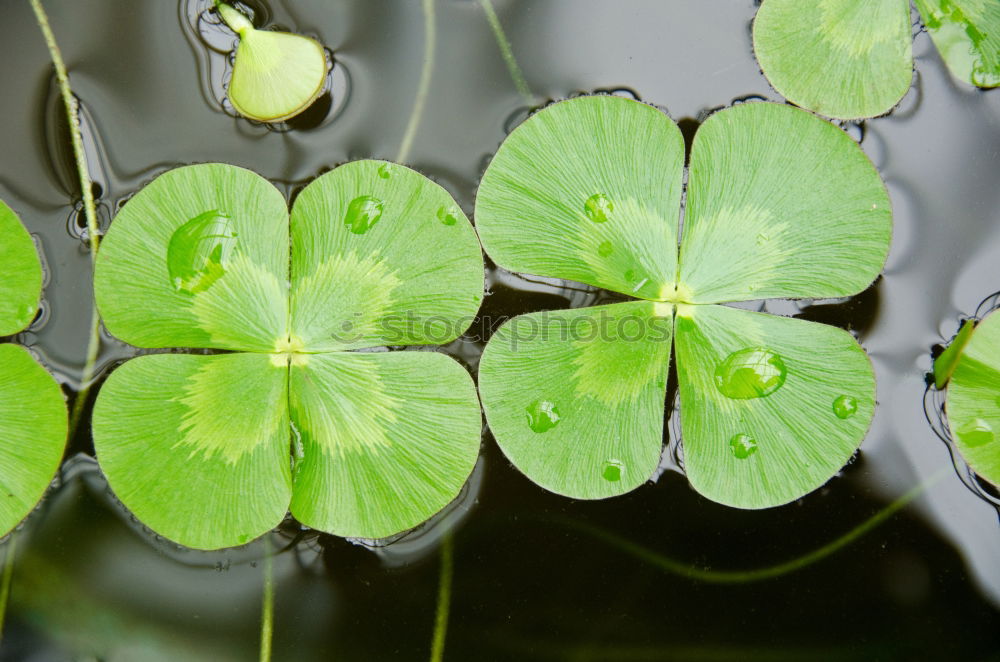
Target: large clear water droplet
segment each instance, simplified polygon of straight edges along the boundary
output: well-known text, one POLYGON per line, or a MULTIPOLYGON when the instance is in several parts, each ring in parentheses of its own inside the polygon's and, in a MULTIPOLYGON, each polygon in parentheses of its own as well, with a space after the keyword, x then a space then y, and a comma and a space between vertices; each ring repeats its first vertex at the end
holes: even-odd
POLYGON ((370 230, 381 217, 384 205, 383 201, 371 196, 364 195, 355 198, 350 202, 344 218, 344 223, 353 234, 363 234, 370 230))
POLYGON ((858 411, 858 406, 856 398, 846 395, 841 395, 834 400, 832 406, 833 411, 836 416, 841 419, 846 419, 851 417, 858 411))
POLYGON ((606 222, 614 208, 613 202, 605 195, 600 192, 589 197, 584 204, 584 210, 589 219, 598 223, 606 222))
POLYGON ((448 207, 442 206, 437 210, 436 216, 441 223, 447 226, 454 226, 457 222, 457 213, 455 210, 448 207))
POLYGON ((614 459, 609 459, 604 465, 602 471, 602 477, 609 482, 619 482, 621 479, 625 469, 624 465, 620 460, 614 459))
POLYGON ((236 246, 237 236, 230 218, 215 209, 196 216, 179 227, 172 235, 167 248, 167 264, 170 280, 177 291, 192 294, 204 291, 225 274, 225 267, 236 246))
POLYGON ((526 409, 527 419, 529 427, 536 433, 543 433, 555 427, 561 420, 558 410, 554 403, 546 400, 535 400, 526 409))
POLYGON ((732 436, 729 443, 731 451, 736 458, 741 459, 747 459, 757 451, 757 443, 755 439, 749 435, 744 433, 739 433, 732 436))
POLYGON ((780 388, 787 378, 787 369, 781 356, 767 348, 756 347, 742 349, 732 353, 722 362, 717 367, 714 375, 717 388, 724 395, 732 399, 749 399, 769 396, 780 388))
POLYGON ((960 440, 968 447, 978 447, 994 441, 995 435, 991 426, 985 419, 977 418, 967 422, 958 428, 956 432, 960 440))

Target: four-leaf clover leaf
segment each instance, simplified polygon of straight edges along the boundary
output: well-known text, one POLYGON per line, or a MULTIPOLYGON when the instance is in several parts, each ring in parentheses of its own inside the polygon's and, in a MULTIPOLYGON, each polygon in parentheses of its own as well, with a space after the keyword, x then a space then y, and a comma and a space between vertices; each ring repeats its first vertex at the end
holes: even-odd
MULTIPOLYGON (((753 27, 754 51, 764 74, 777 91, 797 105, 836 119, 853 119, 878 116, 888 112, 910 88, 913 68, 910 0, 765 0, 758 11, 753 27)), ((917 8, 940 54, 955 77, 978 87, 1000 86, 1000 4, 994 0, 914 0, 917 8)))
POLYGON ((373 538, 389 536, 423 522, 455 497, 476 463, 482 419, 472 378, 455 360, 433 351, 351 351, 389 346, 443 344, 463 333, 478 309, 483 295, 483 260, 476 234, 450 194, 410 168, 368 159, 345 164, 313 181, 299 193, 289 215, 284 197, 273 185, 250 171, 220 163, 183 167, 164 173, 133 197, 116 217, 102 244, 95 275, 96 302, 109 332, 138 347, 213 349, 229 353, 161 353, 134 358, 113 371, 101 391, 94 409, 93 432, 98 459, 114 492, 140 520, 161 535, 191 547, 209 549, 243 544, 276 526, 288 511, 307 526, 342 536, 373 538))
MULTIPOLYGON (((61 461, 67 437, 68 418, 66 404, 60 387, 46 370, 34 360, 27 350, 18 345, 5 343, 0 346, 0 472, 0 536, 6 535, 34 508, 48 487, 61 461)), ((0 278, 0 336, 10 336, 26 328, 37 314, 43 279, 41 264, 33 241, 13 210, 0 200, 0 265, 4 266, 0 278)))
POLYGON ((484 175, 477 198, 476 221, 485 250, 500 266, 513 271, 582 282, 639 299, 611 305, 525 315, 508 322, 491 338, 480 363, 480 394, 490 427, 507 457, 527 476, 548 490, 578 498, 603 498, 632 490, 653 476, 662 454, 665 393, 672 339, 679 383, 684 468, 693 487, 712 500, 739 507, 760 508, 786 503, 822 485, 846 463, 866 434, 875 406, 875 381, 869 358, 850 333, 828 326, 718 304, 770 298, 841 297, 858 293, 871 283, 884 265, 891 236, 891 209, 886 189, 869 159, 843 131, 806 111, 771 103, 746 103, 712 114, 696 133, 690 158, 683 225, 680 220, 685 150, 680 130, 664 113, 649 105, 612 96, 590 96, 557 103, 531 116, 505 139, 484 175))

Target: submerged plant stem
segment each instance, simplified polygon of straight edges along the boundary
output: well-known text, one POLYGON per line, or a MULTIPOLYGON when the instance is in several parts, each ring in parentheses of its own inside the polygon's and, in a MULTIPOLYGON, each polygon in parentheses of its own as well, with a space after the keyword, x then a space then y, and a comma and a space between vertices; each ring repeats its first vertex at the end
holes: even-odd
MULTIPOLYGON (((80 184, 89 241, 92 268, 95 263, 100 240, 99 231, 91 181, 81 134, 79 116, 79 104, 71 89, 66 68, 61 53, 50 26, 47 15, 39 0, 29 0, 42 33, 54 67, 67 117, 72 147, 80 184)), ((87 354, 84 368, 81 377, 81 387, 77 394, 70 417, 70 436, 75 433, 86 401, 93 372, 99 350, 99 316, 95 306, 92 311, 87 354)))
POLYGON ((443 658, 450 609, 451 593, 454 565, 454 547, 452 533, 448 532, 443 536, 441 550, 439 583, 436 614, 431 653, 430 662, 442 662, 443 658))
POLYGON ((6 612, 9 601, 12 581, 16 550, 16 534, 12 534, 7 543, 2 574, 2 578, 0 578, 0 641, 2 641, 6 612))
POLYGON ((490 0, 479 0, 489 23, 509 73, 518 92, 529 105, 534 103, 534 97, 520 68, 513 53, 510 43, 506 36, 501 23, 490 0))
POLYGON ((263 571, 264 577, 261 620, 260 651, 259 662, 270 662, 271 658, 273 631, 274 592, 273 575, 273 552, 269 537, 265 535, 264 542, 265 552, 263 562, 263 571))
POLYGON ((436 49, 436 24, 434 0, 423 0, 422 4, 425 38, 423 63, 416 96, 413 107, 396 160, 400 163, 405 163, 408 158, 416 132, 421 120, 429 91, 434 65, 436 49))
POLYGON ((877 527, 902 509, 949 473, 952 467, 945 467, 920 484, 912 488, 874 515, 840 537, 804 555, 776 565, 748 570, 713 570, 697 567, 668 557, 607 530, 587 524, 572 521, 571 526, 656 567, 673 574, 700 581, 717 584, 743 584, 775 578, 807 567, 835 553, 877 527))

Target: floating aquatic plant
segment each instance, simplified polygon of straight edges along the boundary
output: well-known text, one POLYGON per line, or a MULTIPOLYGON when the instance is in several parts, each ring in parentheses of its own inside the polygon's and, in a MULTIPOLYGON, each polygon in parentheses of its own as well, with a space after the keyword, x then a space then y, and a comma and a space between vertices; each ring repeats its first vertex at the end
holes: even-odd
MULTIPOLYGON (((762 70, 774 88, 793 103, 833 118, 854 119, 886 114, 910 88, 913 65, 909 0, 764 0, 753 24, 754 49, 762 70)), ((923 21, 945 63, 955 77, 978 87, 1000 86, 1000 4, 994 0, 914 0, 923 21)))
POLYGON ((820 486, 845 465, 867 432, 876 402, 872 364, 851 334, 834 327, 716 304, 769 298, 844 297, 864 290, 882 269, 891 237, 891 206, 880 176, 860 149, 842 130, 800 109, 771 103, 746 103, 715 113, 698 129, 691 152, 683 232, 678 239, 685 147, 679 128, 662 112, 642 103, 610 96, 589 96, 554 104, 526 120, 504 141, 483 177, 476 205, 477 227, 486 250, 500 266, 518 272, 578 281, 640 299, 604 306, 524 315, 509 322, 491 338, 480 364, 480 392, 491 429, 507 457, 532 480, 551 491, 579 498, 603 498, 632 490, 654 475, 662 453, 665 387, 673 341, 680 394, 684 468, 694 488, 714 501, 745 508, 769 507, 791 501, 820 486))
POLYGON ((935 361, 934 372, 937 388, 947 385, 945 410, 954 445, 974 471, 994 485, 1000 486, 1000 446, 997 442, 997 433, 1000 429, 1000 314, 993 312, 978 323, 966 321, 949 347, 935 361))
MULTIPOLYGON (((0 345, 0 492, 0 536, 7 534, 35 507, 53 478, 61 460, 67 437, 67 408, 60 387, 22 346, 6 343, 0 345)), ((32 239, 14 212, 0 200, 0 264, 4 265, 0 279, 0 337, 20 332, 29 325, 37 313, 42 283, 41 264, 32 239)))
POLYGON ((235 109, 243 116, 263 122, 276 122, 290 119, 308 108, 322 94, 327 72, 327 59, 322 45, 314 39, 291 33, 256 29, 246 16, 232 6, 219 2, 216 8, 223 20, 240 38, 233 63, 233 69, 228 88, 228 96, 235 109))
POLYGON ((230 165, 206 164, 178 168, 158 177, 130 200, 113 221, 98 259, 95 288, 98 307, 110 333, 143 348, 187 348, 229 350, 222 354, 154 354, 129 360, 110 375, 95 404, 93 429, 97 456, 114 492, 138 518, 163 536, 194 548, 219 548, 247 542, 277 525, 289 509, 306 526, 345 536, 378 539, 421 524, 455 497, 474 466, 480 442, 481 420, 475 388, 467 371, 449 357, 433 351, 350 351, 389 345, 432 345, 454 340, 469 325, 482 300, 484 263, 471 225, 447 191, 410 169, 381 161, 358 161, 343 165, 311 182, 297 197, 290 216, 282 193, 256 174, 230 165))

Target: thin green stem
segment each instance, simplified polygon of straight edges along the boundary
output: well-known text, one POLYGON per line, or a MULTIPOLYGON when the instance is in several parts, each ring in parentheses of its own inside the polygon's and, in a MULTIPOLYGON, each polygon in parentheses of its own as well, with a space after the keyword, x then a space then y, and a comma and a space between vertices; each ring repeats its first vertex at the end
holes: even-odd
POLYGON ((571 522, 572 526, 624 552, 670 573, 700 581, 717 584, 739 584, 755 582, 778 577, 807 567, 837 552, 883 523, 944 477, 952 468, 946 467, 920 484, 909 490, 873 516, 855 527, 840 537, 804 555, 776 565, 748 570, 721 571, 699 568, 670 558, 604 529, 579 522, 571 522))
POLYGON ((260 652, 259 662, 270 662, 271 658, 273 631, 274 592, 273 571, 273 554, 269 536, 265 536, 264 541, 265 552, 263 562, 263 572, 264 576, 261 617, 260 652))
POLYGON ((8 541, 6 549, 2 574, 2 578, 0 578, 0 642, 2 640, 5 618, 10 596, 13 574, 16 550, 16 534, 12 534, 8 541))
POLYGON ((423 63, 415 101, 396 160, 400 163, 405 163, 408 158, 416 132, 421 120, 429 91, 434 65, 436 49, 436 24, 434 0, 423 0, 422 5, 424 18, 425 38, 423 63))
POLYGON ((454 566, 454 547, 452 533, 449 531, 443 536, 441 550, 438 593, 437 600, 437 606, 430 658, 431 662, 442 662, 443 658, 450 610, 451 594, 454 566))
MULTIPOLYGON (((78 101, 72 92, 63 58, 40 0, 29 0, 42 33, 54 67, 66 113, 72 147, 80 184, 89 240, 92 268, 95 263, 100 241, 99 228, 89 171, 80 128, 78 101)), ((95 306, 92 311, 87 354, 81 378, 81 387, 77 394, 70 418, 70 427, 71 435, 75 433, 86 401, 100 345, 99 336, 99 316, 95 306)))
POLYGON ((517 62, 498 16, 490 0, 479 0, 489 23, 509 73, 518 92, 528 104, 534 104, 534 97, 520 67, 517 62))

